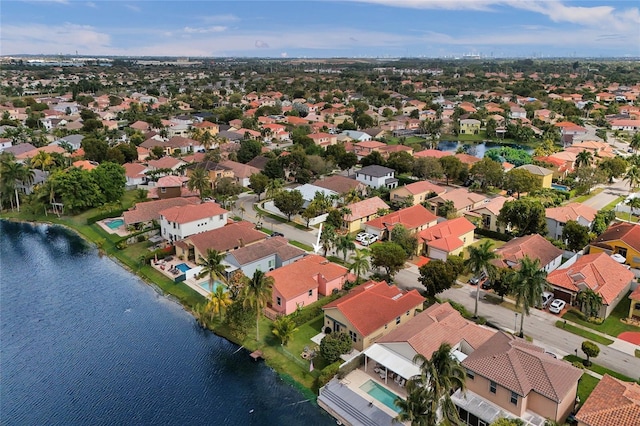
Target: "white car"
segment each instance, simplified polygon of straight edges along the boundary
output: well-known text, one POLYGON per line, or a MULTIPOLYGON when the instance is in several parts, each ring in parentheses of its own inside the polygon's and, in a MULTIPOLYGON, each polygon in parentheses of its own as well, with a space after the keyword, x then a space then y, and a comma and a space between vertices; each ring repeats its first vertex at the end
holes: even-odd
POLYGON ((361 242, 361 244, 367 246, 371 244, 372 244, 378 240, 378 236, 372 234, 368 234, 361 242))
POLYGON ((552 313, 558 314, 563 310, 566 305, 565 301, 559 299, 555 299, 550 305, 548 310, 552 313))
POLYGON ((355 236, 356 241, 361 242, 371 236, 371 234, 364 232, 360 232, 355 236))

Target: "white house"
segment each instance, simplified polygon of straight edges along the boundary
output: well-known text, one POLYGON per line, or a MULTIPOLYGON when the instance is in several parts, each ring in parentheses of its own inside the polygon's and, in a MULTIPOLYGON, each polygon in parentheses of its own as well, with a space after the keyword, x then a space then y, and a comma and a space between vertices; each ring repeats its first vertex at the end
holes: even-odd
POLYGON ((368 141, 372 140, 372 136, 364 132, 352 130, 345 130, 340 134, 349 136, 352 139, 359 142, 368 141))
POLYGON ((171 242, 181 240, 189 236, 200 233, 220 228, 227 224, 228 215, 228 211, 224 209, 215 203, 208 202, 200 204, 171 207, 171 208, 160 211, 161 233, 162 237, 171 242))
POLYGON ((126 163, 122 165, 125 169, 126 185, 128 187, 136 187, 145 183, 146 181, 146 173, 148 169, 147 167, 139 163, 126 163))
POLYGON ((263 241, 233 250, 226 255, 225 262, 231 266, 227 268, 228 274, 240 269, 246 277, 252 277, 255 271, 259 270, 267 272, 292 263, 306 255, 305 251, 290 245, 284 237, 272 237, 263 241))
POLYGON ((71 134, 57 140, 51 143, 50 145, 59 145, 65 142, 69 144, 74 151, 79 149, 81 148, 81 144, 84 137, 83 135, 75 134, 71 134))
POLYGON ((546 221, 549 235, 556 239, 561 239, 564 227, 568 221, 572 220, 590 229, 593 221, 597 213, 597 210, 580 203, 571 203, 564 206, 546 209, 546 221))
POLYGON ((337 201, 340 195, 336 192, 332 190, 311 184, 305 184, 292 189, 299 191, 302 195, 304 202, 303 208, 307 207, 315 197, 316 193, 321 192, 325 197, 332 198, 332 204, 334 208, 337 204, 337 201))
POLYGON ((395 170, 378 165, 371 165, 356 171, 356 180, 370 187, 377 188, 384 186, 390 189, 396 188, 398 185, 398 179, 394 178, 395 170))
POLYGON ((7 147, 8 148, 12 146, 12 140, 8 138, 0 138, 0 152, 4 151, 7 147))

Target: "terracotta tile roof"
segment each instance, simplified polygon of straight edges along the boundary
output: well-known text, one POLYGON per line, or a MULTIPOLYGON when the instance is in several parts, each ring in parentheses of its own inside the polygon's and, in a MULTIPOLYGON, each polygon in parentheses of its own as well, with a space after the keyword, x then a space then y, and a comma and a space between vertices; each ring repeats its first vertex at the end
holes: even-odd
POLYGON ((96 168, 98 164, 92 161, 86 160, 80 160, 72 163, 72 166, 75 167, 90 171, 96 168))
POLYGON ((160 211, 160 215, 164 217, 168 221, 183 224, 228 213, 228 211, 224 209, 218 204, 211 202, 194 205, 176 206, 160 211))
POLYGON ((237 247, 245 246, 267 238, 267 235, 254 229, 255 225, 249 222, 244 221, 230 224, 220 228, 190 236, 183 241, 189 242, 198 249, 199 252, 204 253, 209 249, 213 249, 222 252, 227 252, 232 250, 237 247))
POLYGON ((546 209, 546 217, 557 221, 558 222, 565 223, 570 220, 577 221, 581 217, 589 222, 593 222, 597 213, 597 210, 580 203, 571 203, 564 206, 546 209))
POLYGON ((517 269, 519 261, 526 256, 532 259, 539 259, 541 267, 544 267, 556 258, 562 255, 562 251, 556 247, 543 237, 537 234, 515 238, 499 248, 494 252, 500 257, 493 262, 500 267, 513 267, 517 269))
POLYGON ((190 180, 186 177, 169 175, 170 176, 164 176, 158 179, 157 184, 156 182, 156 187, 182 187, 184 183, 190 180))
POLYGON ((242 266, 275 254, 283 261, 287 261, 299 256, 303 256, 306 252, 296 247, 289 245, 287 240, 283 237, 272 237, 262 241, 234 250, 228 255, 234 257, 238 263, 242 266))
POLYGON ((466 341, 472 348, 476 349, 493 336, 495 331, 478 325, 465 319, 448 303, 435 303, 405 324, 378 340, 378 343, 386 343, 407 342, 414 350, 428 358, 439 348, 442 343, 447 343, 453 346, 457 345, 462 341, 466 341))
POLYGON ((464 217, 461 217, 439 223, 418 233, 418 238, 426 242, 428 246, 443 250, 450 252, 461 247, 465 244, 460 237, 463 235, 473 231, 477 227, 464 217))
POLYGON ((196 146, 196 147, 201 145, 201 143, 193 139, 187 138, 180 136, 175 136, 165 142, 165 146, 168 146, 174 148, 188 147, 192 146, 196 146))
POLYGON ((622 241, 638 252, 640 252, 640 225, 624 222, 623 222, 612 225, 592 243, 592 245, 609 249, 613 248, 608 243, 618 240, 622 241))
POLYGON ((389 207, 383 200, 376 196, 371 198, 347 205, 346 208, 352 211, 350 214, 344 215, 344 220, 348 222, 361 219, 374 214, 380 209, 389 209, 389 207))
POLYGON ((321 256, 312 254, 305 257, 290 264, 269 272, 265 275, 273 277, 275 281, 274 288, 287 299, 293 298, 307 291, 318 287, 318 275, 323 276, 328 282, 344 276, 345 278, 349 274, 348 269, 329 261, 325 258, 321 256))
POLYGON ((545 353, 544 349, 502 332, 498 332, 473 352, 462 362, 462 366, 516 393, 522 397, 526 397, 533 391, 557 403, 561 402, 576 385, 582 375, 582 371, 563 360, 557 359, 545 353))
POLYGON ((446 192, 446 188, 439 186, 428 181, 419 181, 409 184, 408 184, 403 187, 412 194, 415 195, 432 192, 440 195, 446 192))
POLYGON ((428 149, 414 153, 414 157, 418 158, 422 157, 426 157, 441 158, 447 156, 453 155, 453 153, 449 151, 443 151, 432 149, 428 149))
POLYGON ((418 204, 418 205, 413 206, 393 212, 381 217, 366 222, 366 225, 382 230, 387 229, 391 230, 396 224, 403 224, 408 230, 412 230, 424 225, 437 221, 437 216, 436 216, 422 205, 418 204))
POLYGON ((200 199, 195 197, 189 198, 182 198, 178 197, 161 200, 137 203, 132 209, 123 213, 124 220, 126 225, 131 225, 160 219, 160 211, 176 206, 181 206, 200 203, 200 199))
POLYGON ((542 167, 530 164, 526 164, 516 168, 516 170, 518 169, 522 169, 526 170, 535 175, 540 176, 546 176, 554 173, 550 170, 542 167))
POLYGON ((266 165, 269 160, 269 158, 262 156, 257 156, 249 162, 246 164, 248 165, 256 168, 263 171, 266 165))
POLYGON ((634 300, 640 300, 640 286, 639 286, 629 295, 629 299, 634 300))
POLYGON ((203 161, 205 157, 205 153, 197 152, 196 153, 182 157, 182 161, 189 163, 194 163, 201 162, 203 161))
POLYGON ((456 210, 459 211, 469 208, 475 204, 480 202, 488 198, 484 195, 471 192, 466 188, 459 188, 447 192, 431 200, 436 201, 440 201, 444 202, 448 201, 452 201, 456 210))
POLYGON ((144 176, 144 173, 147 169, 147 167, 141 164, 137 163, 126 163, 122 165, 125 169, 125 176, 132 178, 140 177, 144 176))
POLYGON ((460 154, 455 154, 455 158, 456 157, 464 164, 470 165, 470 166, 480 161, 481 161, 481 159, 477 157, 464 153, 458 153, 460 154))
POLYGON ((240 178, 249 178, 251 175, 259 173, 260 171, 258 168, 250 166, 251 165, 244 164, 229 160, 220 162, 220 166, 226 167, 232 170, 235 177, 240 178))
POLYGON ((414 308, 421 306, 425 299, 414 289, 407 292, 400 290, 394 285, 389 286, 385 281, 378 282, 368 281, 350 291, 348 294, 324 306, 322 310, 337 308, 363 336, 367 336, 414 308))
POLYGON ((499 215, 500 211, 504 205, 505 202, 515 200, 511 197, 497 196, 489 201, 489 202, 484 204, 476 208, 472 211, 477 211, 482 209, 486 209, 495 215, 499 215))
POLYGON ((157 169, 172 169, 178 167, 185 163, 181 160, 173 157, 166 156, 156 160, 149 160, 147 163, 149 167, 153 167, 157 169))
POLYGON ((339 175, 334 175, 313 182, 313 185, 328 189, 340 194, 345 194, 354 189, 364 186, 362 183, 354 179, 346 177, 339 175))
POLYGON ((149 123, 142 121, 138 120, 129 126, 130 128, 138 130, 148 130, 150 127, 149 123))
POLYGON ((632 382, 624 382, 605 374, 584 403, 575 417, 583 424, 587 426, 637 426, 640 422, 640 385, 632 382))
POLYGON ((414 153, 413 152, 413 148, 399 144, 397 145, 385 145, 384 147, 380 147, 379 150, 388 154, 390 154, 396 152, 407 152, 410 154, 414 153))
POLYGON ((580 258, 572 265, 564 269, 558 269, 548 274, 547 280, 550 284, 564 288, 576 293, 585 289, 585 286, 591 289, 602 296, 603 303, 609 305, 614 301, 627 286, 634 277, 633 273, 625 267, 612 259, 608 254, 601 252, 601 253, 585 255, 580 258))
POLYGON ((371 140, 372 141, 364 141, 358 142, 354 144, 356 147, 372 149, 385 147, 387 146, 385 143, 371 140))

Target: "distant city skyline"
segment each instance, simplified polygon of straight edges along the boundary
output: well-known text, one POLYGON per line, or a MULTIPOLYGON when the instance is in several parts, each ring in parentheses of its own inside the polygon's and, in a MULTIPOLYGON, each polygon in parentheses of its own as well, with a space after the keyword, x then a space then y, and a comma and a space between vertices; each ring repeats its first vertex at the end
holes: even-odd
POLYGON ((460 57, 464 55, 480 55, 485 57, 640 57, 640 10, 635 1, 486 0, 363 0, 341 1, 322 0, 306 1, 158 1, 3 0, 0 22, 0 54, 5 56, 22 54, 112 56, 265 57, 460 57))

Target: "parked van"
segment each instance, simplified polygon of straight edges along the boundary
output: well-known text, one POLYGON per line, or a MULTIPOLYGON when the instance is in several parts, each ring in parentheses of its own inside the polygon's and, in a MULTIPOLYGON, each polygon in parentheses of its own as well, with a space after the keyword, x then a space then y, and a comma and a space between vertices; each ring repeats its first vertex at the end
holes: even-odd
POLYGON ((541 303, 542 309, 546 309, 552 301, 553 299, 553 294, 549 292, 543 292, 542 297, 542 305, 541 303))

